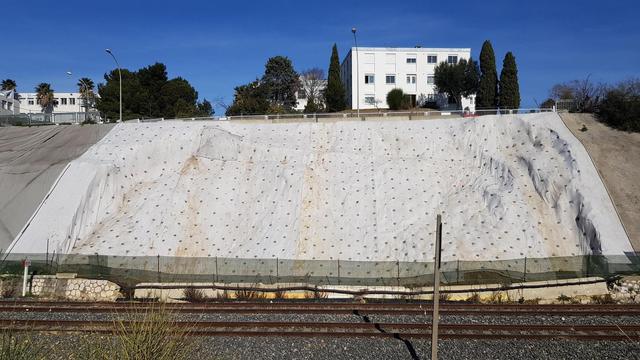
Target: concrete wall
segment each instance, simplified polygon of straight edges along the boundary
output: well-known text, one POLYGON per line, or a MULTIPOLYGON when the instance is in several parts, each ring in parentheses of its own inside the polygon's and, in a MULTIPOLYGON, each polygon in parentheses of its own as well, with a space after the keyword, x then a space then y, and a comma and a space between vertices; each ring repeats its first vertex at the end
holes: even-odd
MULTIPOLYGON (((116 284, 106 280, 98 280, 75 278, 59 278, 55 275, 38 275, 31 278, 28 287, 28 294, 39 297, 61 299, 73 301, 101 301, 110 302, 115 301, 123 295, 120 292, 120 287, 116 284)), ((0 281, 0 291, 5 292, 8 287, 14 287, 14 292, 13 297, 17 297, 21 295, 22 289, 22 278, 4 278, 0 281)))

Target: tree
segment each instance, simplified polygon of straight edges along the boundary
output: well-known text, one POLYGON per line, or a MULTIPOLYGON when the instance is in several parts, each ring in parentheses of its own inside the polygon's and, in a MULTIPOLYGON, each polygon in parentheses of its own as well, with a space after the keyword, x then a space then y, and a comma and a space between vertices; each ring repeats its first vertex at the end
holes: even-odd
POLYGON ((301 77, 301 87, 299 91, 304 93, 307 100, 307 103, 303 112, 312 113, 322 111, 324 104, 322 93, 326 85, 326 82, 323 69, 317 68, 312 68, 302 72, 301 77))
POLYGON ((498 93, 498 82, 495 57, 494 51, 490 41, 486 40, 483 44, 480 56, 480 77, 479 86, 476 98, 476 108, 481 109, 495 109, 498 105, 497 97, 498 93))
POLYGON ((267 96, 268 92, 265 85, 258 80, 255 80, 254 82, 236 87, 234 93, 234 99, 232 104, 227 108, 226 113, 227 116, 259 114, 264 114, 268 113, 270 106, 267 96))
MULTIPOLYGON (((147 117, 151 117, 148 111, 148 95, 147 91, 140 83, 135 72, 132 72, 127 69, 121 69, 122 75, 122 97, 123 101, 122 106, 123 120, 147 117)), ((99 97, 96 101, 97 108, 103 115, 107 119, 114 122, 119 118, 119 81, 118 70, 115 69, 104 75, 105 83, 98 84, 98 91, 99 97)))
POLYGON ((346 100, 345 89, 340 76, 340 61, 336 44, 334 44, 330 61, 327 84, 325 91, 325 106, 327 112, 339 112, 345 110, 346 106, 346 100))
POLYGON ((466 60, 462 59, 456 64, 450 64, 443 62, 436 66, 434 74, 434 80, 436 89, 438 93, 446 94, 449 98, 453 100, 458 108, 461 108, 462 102, 462 97, 467 97, 477 93, 480 79, 480 71, 476 62, 472 59, 466 60))
POLYGON ((291 110, 297 105, 296 93, 300 87, 300 83, 299 76, 294 69, 290 59, 283 56, 276 56, 269 59, 265 65, 265 72, 260 82, 267 88, 267 97, 271 105, 271 109, 281 109, 286 112, 291 110))
POLYGON ((597 115, 600 120, 610 126, 622 130, 640 132, 640 79, 631 79, 606 90, 602 100, 597 107, 597 115))
POLYGON ((17 91, 16 92, 17 86, 17 85, 15 81, 11 79, 3 79, 0 88, 0 90, 11 91, 15 92, 14 93, 14 99, 17 100, 19 99, 19 95, 17 91))
POLYGON ((590 76, 588 76, 583 80, 575 80, 554 85, 550 91, 550 97, 555 100, 572 100, 572 107, 568 110, 580 112, 596 112, 598 104, 607 90, 604 85, 597 85, 590 81, 590 76))
POLYGON ((11 79, 3 79, 1 83, 1 90, 9 91, 11 90, 15 90, 17 87, 17 85, 15 81, 11 79))
POLYGON ((504 109, 518 109, 520 106, 520 95, 518 79, 518 72, 515 58, 511 52, 507 52, 504 59, 502 70, 500 75, 499 92, 499 108, 504 109))
POLYGON ((53 109, 56 105, 54 101, 54 92, 49 83, 41 83, 35 87, 37 102, 41 107, 43 113, 52 113, 53 109))
POLYGON ((159 92, 158 101, 158 106, 163 117, 172 118, 193 117, 197 112, 197 102, 198 94, 196 90, 192 87, 188 81, 180 77, 178 77, 165 82, 162 86, 159 92))
POLYGON ((82 102, 82 106, 84 107, 85 111, 85 121, 89 119, 89 109, 95 105, 95 93, 94 91, 95 87, 94 82, 90 79, 85 77, 80 79, 77 84, 82 102))
POLYGON ((198 103, 197 104, 197 115, 200 117, 210 117, 214 115, 214 110, 212 105, 207 99, 203 99, 203 101, 198 103))
MULTIPOLYGON (((201 116, 202 111, 209 111, 206 105, 197 102, 198 94, 194 87, 185 79, 179 77, 168 79, 166 66, 160 62, 143 68, 135 72, 122 68, 123 115, 123 119, 144 118, 159 118, 192 117, 201 116)), ((118 73, 115 69, 104 76, 105 83, 97 85, 100 98, 95 102, 98 109, 106 118, 114 120, 119 117, 119 82, 118 73)), ((210 111, 208 117, 213 111, 212 107, 210 111)))
POLYGON ((173 115, 166 112, 168 110, 173 113, 174 104, 177 100, 171 100, 167 104, 163 98, 162 90, 169 80, 168 77, 166 67, 164 64, 156 62, 155 64, 139 69, 136 74, 139 84, 146 90, 147 95, 143 113, 147 116, 152 118, 165 117, 172 117, 173 115))

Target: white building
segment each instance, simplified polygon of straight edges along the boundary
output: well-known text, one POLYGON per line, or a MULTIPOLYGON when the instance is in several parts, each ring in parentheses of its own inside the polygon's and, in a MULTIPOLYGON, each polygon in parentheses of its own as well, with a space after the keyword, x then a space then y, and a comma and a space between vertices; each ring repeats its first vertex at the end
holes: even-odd
POLYGON ((16 98, 15 94, 15 90, 0 90, 0 115, 14 115, 20 113, 20 102, 16 98))
MULTIPOLYGON (((80 94, 76 92, 70 93, 54 92, 54 99, 55 105, 53 109, 53 113, 64 113, 85 112, 84 104, 80 94)), ((20 93, 20 104, 21 102, 20 111, 22 113, 41 113, 42 109, 37 100, 37 93, 20 93)), ((88 111, 96 111, 95 107, 91 107, 88 111)))
MULTIPOLYGON (((435 101, 442 107, 448 107, 446 95, 436 94, 434 80, 434 70, 437 64, 442 62, 455 63, 463 59, 470 59, 471 48, 367 48, 353 47, 346 56, 341 65, 341 76, 345 87, 347 99, 347 105, 353 109, 357 109, 359 97, 359 109, 388 108, 386 96, 393 88, 401 88, 404 93, 409 95, 414 105, 420 105, 425 101, 435 101)), ((471 111, 475 111, 475 96, 462 99, 462 109, 467 108, 471 111)))

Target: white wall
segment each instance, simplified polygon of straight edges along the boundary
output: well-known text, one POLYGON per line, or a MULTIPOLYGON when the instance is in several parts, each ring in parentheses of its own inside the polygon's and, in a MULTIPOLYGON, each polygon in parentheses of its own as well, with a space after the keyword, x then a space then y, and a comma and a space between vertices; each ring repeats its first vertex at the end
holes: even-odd
POLYGON ((13 91, 0 91, 0 115, 11 115, 16 114, 20 112, 20 102, 15 100, 13 91))
MULTIPOLYGON (((380 108, 388 108, 386 97, 389 91, 395 88, 401 88, 405 94, 415 95, 417 100, 421 95, 429 96, 435 94, 435 85, 428 83, 428 77, 434 75, 434 71, 437 64, 447 60, 449 56, 457 56, 458 60, 470 58, 471 48, 365 48, 361 47, 356 50, 354 46, 345 58, 341 66, 343 81, 346 85, 347 102, 354 110, 358 105, 358 96, 360 109, 371 109, 376 107, 365 100, 372 97, 377 101, 380 108), (364 83, 366 75, 374 75, 373 84, 364 83), (395 76, 395 83, 388 84, 385 79, 388 75, 395 76), (437 56, 435 63, 428 63, 428 56, 437 56), (415 63, 407 63, 408 58, 415 59, 415 63), (356 65, 356 60, 359 65, 359 70, 356 65), (355 93, 359 90, 359 96, 355 93)), ((463 99, 463 107, 469 107, 471 111, 475 109, 475 101, 471 99, 463 99)))
MULTIPOLYGON (((82 100, 80 97, 80 93, 74 92, 75 93, 61 92, 54 92, 54 98, 57 102, 57 106, 53 107, 53 113, 81 112, 85 111, 82 100)), ((37 104, 37 100, 36 93, 20 93, 20 104, 21 102, 20 111, 22 113, 41 113, 42 109, 40 105, 37 104)), ((96 110, 92 108, 91 110, 96 110)))

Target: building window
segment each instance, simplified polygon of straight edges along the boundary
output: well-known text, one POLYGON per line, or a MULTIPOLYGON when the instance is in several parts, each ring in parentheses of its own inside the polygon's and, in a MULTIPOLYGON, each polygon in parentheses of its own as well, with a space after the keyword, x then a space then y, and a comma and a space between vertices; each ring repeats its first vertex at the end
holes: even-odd
POLYGON ((34 100, 32 99, 28 99, 28 105, 34 105, 34 100))
POLYGON ((375 105, 375 96, 373 95, 365 95, 364 101, 365 99, 365 104, 375 105))
POLYGON ((67 98, 62 98, 60 99, 61 101, 61 105, 67 105, 67 98))
POLYGON ((300 89, 298 92, 298 99, 306 99, 306 91, 304 89, 300 89))
POLYGON ((416 62, 416 58, 410 57, 411 58, 407 58, 406 61, 407 64, 415 64, 416 62))
POLYGON ((396 75, 386 75, 386 84, 395 84, 396 81, 395 76, 396 75))
POLYGON ((374 75, 372 74, 366 74, 365 77, 365 84, 374 84, 374 75))
POLYGON ((432 64, 436 64, 437 62, 437 55, 428 55, 427 58, 427 63, 432 64))
POLYGON ((458 56, 454 55, 449 55, 447 60, 448 64, 457 64, 458 62, 458 56))
POLYGON ((76 99, 74 98, 70 98, 69 101, 70 105, 75 105, 76 103, 76 99))
POLYGON ((433 75, 427 75, 427 83, 428 85, 432 85, 435 84, 435 76, 433 75))
POLYGON ((407 84, 415 84, 416 82, 416 75, 410 75, 412 74, 408 75, 407 74, 406 81, 407 79, 407 84))

